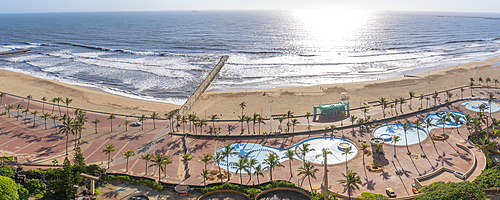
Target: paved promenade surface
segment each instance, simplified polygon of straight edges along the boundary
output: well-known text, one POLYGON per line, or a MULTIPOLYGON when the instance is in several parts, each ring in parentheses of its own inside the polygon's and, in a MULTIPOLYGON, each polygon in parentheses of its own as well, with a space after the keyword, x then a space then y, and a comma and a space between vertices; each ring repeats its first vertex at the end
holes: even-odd
MULTIPOLYGON (((186 144, 195 158, 191 161, 189 173, 190 177, 185 179, 186 170, 180 159, 184 153, 182 136, 169 135, 169 120, 156 120, 156 130, 151 119, 146 120, 143 128, 130 126, 125 131, 124 120, 137 121, 135 117, 117 117, 113 121, 113 131, 111 132, 111 120, 108 120, 109 115, 87 113, 89 123, 98 117, 101 121, 97 126, 97 134, 93 123, 85 124, 80 144, 87 164, 96 164, 106 168, 108 156, 101 152, 107 144, 115 145, 118 151, 112 152, 109 172, 124 173, 137 176, 158 177, 158 171, 153 167, 147 168, 149 173, 145 174, 146 164, 139 155, 157 152, 167 154, 173 158, 173 163, 168 166, 166 172, 161 172, 161 181, 171 183, 182 183, 194 185, 203 185, 203 179, 201 175, 204 165, 197 159, 204 154, 211 154, 224 145, 236 143, 256 143, 279 148, 287 148, 305 139, 321 136, 343 136, 360 147, 363 140, 369 141, 376 127, 370 126, 363 130, 358 128, 339 130, 333 133, 329 130, 316 135, 272 136, 251 139, 242 137, 232 139, 187 137, 186 144), (122 153, 130 149, 138 155, 129 158, 127 173, 126 168, 127 163, 122 153)), ((378 173, 368 172, 363 164, 363 156, 360 152, 347 163, 349 169, 359 174, 363 183, 353 195, 356 196, 365 191, 383 194, 386 187, 392 187, 399 197, 413 195, 411 185, 416 177, 430 173, 442 167, 446 167, 457 171, 466 172, 473 164, 472 156, 455 144, 470 145, 463 142, 469 132, 463 127, 444 130, 450 136, 449 140, 432 142, 428 137, 422 143, 422 148, 417 144, 408 146, 413 156, 408 156, 406 146, 396 146, 396 152, 391 144, 384 144, 385 155, 364 156, 366 165, 374 162, 383 163, 383 171, 378 173), (423 153, 427 154, 426 158, 417 156, 423 153), (396 174, 395 170, 401 170, 402 174, 396 174), (394 153, 398 156, 393 160, 394 153)), ((47 129, 45 129, 45 120, 29 114, 25 117, 24 113, 18 114, 15 108, 8 113, 0 115, 0 154, 7 156, 16 155, 19 163, 51 164, 55 158, 61 164, 65 155, 66 136, 58 133, 52 120, 47 120, 47 129), (35 126, 32 119, 36 120, 35 126)), ((273 180, 288 180, 310 190, 308 180, 298 175, 297 169, 303 165, 302 161, 295 160, 291 162, 293 178, 290 174, 289 161, 283 162, 284 168, 278 168, 273 171, 273 180)), ((344 194, 348 193, 339 182, 345 172, 345 163, 328 166, 329 190, 344 194)), ((485 167, 485 158, 481 151, 476 148, 472 149, 477 158, 477 167, 467 180, 472 181, 485 167)), ((316 174, 317 179, 311 179, 313 189, 319 188, 323 179, 323 165, 314 165, 320 170, 316 174)), ((3 104, 22 105, 24 110, 27 106, 27 101, 7 96, 3 98, 3 104)), ((412 123, 417 119, 423 119, 427 113, 407 116, 390 122, 412 123)), ((455 110, 475 114, 460 108, 461 101, 428 113, 433 113, 439 110, 455 110)), ((257 184, 257 177, 242 175, 242 182, 249 185, 257 184)), ((496 92, 496 89, 474 89, 475 96, 486 96, 488 92, 496 92)), ((71 134, 68 139, 68 151, 72 159, 75 138, 71 134)), ((433 180, 454 181, 461 181, 452 176, 440 175, 433 180)), ((374 116, 381 116, 381 109, 372 106, 368 114, 374 116)), ((29 109, 42 111, 42 104, 30 102, 29 109)), ((264 171, 264 177, 258 177, 262 183, 270 179, 269 171, 264 171)), ((329 126, 332 122, 314 122, 317 127, 329 126)), ((240 183, 239 175, 233 176, 230 182, 240 183)), ((431 134, 441 134, 443 129, 437 128, 432 130, 431 134)), ((45 105, 44 111, 52 113, 52 106, 45 105)), ((421 102, 415 98, 412 102, 415 108, 421 102)), ((208 169, 218 169, 216 164, 210 163, 208 169)), ((500 118, 500 112, 492 114, 494 118, 500 118)), ((405 104, 403 110, 406 114, 410 110, 405 104)), ((61 105, 61 113, 67 113, 66 108, 61 105)), ((60 114, 57 105, 53 114, 60 114)), ((269 123, 260 128, 269 130, 269 123)), ((307 121, 303 118, 301 123, 304 127, 307 121)), ((216 127, 228 125, 216 123, 216 127)), ((346 119, 343 124, 351 124, 346 119)), ((218 179, 206 183, 219 182, 218 179)), ((189 131, 187 123, 184 128, 189 131)), ((72 115, 70 108, 67 114, 72 115)), ((33 165, 24 168, 35 168, 33 165)), ((461 94, 454 91, 456 96, 461 94)))

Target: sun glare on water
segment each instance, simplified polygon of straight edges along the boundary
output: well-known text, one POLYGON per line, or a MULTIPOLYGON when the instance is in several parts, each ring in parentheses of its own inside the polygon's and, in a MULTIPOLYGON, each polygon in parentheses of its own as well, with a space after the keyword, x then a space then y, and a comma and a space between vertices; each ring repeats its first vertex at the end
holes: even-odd
POLYGON ((302 31, 306 37, 302 40, 300 45, 311 48, 318 48, 319 52, 330 52, 334 49, 341 49, 344 47, 354 45, 350 43, 357 41, 356 38, 360 35, 355 33, 369 23, 371 11, 363 10, 347 10, 325 9, 313 9, 308 10, 295 10, 293 13, 299 23, 302 23, 302 31))

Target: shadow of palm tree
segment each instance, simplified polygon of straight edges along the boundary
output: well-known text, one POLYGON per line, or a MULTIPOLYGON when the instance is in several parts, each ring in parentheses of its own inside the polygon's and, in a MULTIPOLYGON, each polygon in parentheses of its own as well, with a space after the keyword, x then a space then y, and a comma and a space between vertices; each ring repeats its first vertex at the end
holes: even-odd
POLYGON ((389 180, 392 175, 390 174, 386 171, 381 171, 383 172, 379 175, 382 176, 383 180, 389 180))

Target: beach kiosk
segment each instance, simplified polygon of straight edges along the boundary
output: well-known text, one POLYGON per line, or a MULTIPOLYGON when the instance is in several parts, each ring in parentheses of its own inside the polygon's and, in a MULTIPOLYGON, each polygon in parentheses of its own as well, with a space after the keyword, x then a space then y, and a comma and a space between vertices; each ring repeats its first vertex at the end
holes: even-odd
POLYGON ((349 102, 339 102, 337 103, 325 104, 319 105, 314 107, 314 117, 315 115, 316 117, 318 109, 320 111, 320 115, 323 116, 337 116, 341 115, 342 111, 348 111, 349 109, 349 102))

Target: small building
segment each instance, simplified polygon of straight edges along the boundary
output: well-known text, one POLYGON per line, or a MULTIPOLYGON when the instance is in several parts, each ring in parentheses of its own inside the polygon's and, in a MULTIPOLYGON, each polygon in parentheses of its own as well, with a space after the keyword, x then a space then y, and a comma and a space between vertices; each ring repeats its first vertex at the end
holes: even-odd
POLYGON ((337 116, 341 115, 342 111, 349 111, 349 102, 339 102, 337 103, 325 104, 319 105, 314 107, 314 116, 318 115, 317 114, 318 109, 320 112, 319 114, 322 116, 337 116))

